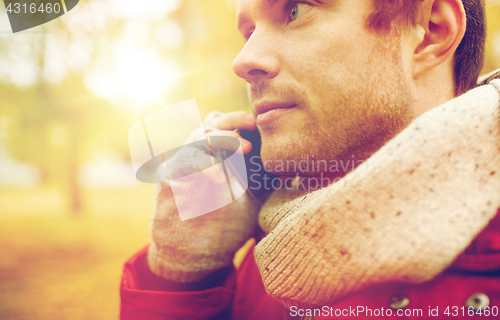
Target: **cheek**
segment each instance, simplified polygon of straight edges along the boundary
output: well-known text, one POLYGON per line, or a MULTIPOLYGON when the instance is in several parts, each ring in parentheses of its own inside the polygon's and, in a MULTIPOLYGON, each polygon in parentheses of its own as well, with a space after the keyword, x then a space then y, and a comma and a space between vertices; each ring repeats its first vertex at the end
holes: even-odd
POLYGON ((285 42, 283 47, 283 69, 287 71, 303 88, 310 91, 329 90, 334 90, 329 85, 339 85, 339 81, 342 82, 349 78, 353 70, 366 67, 370 60, 370 53, 374 47, 374 42, 371 36, 363 30, 356 30, 354 25, 348 33, 337 25, 333 25, 326 22, 320 24, 312 30, 296 35, 294 40, 285 42))

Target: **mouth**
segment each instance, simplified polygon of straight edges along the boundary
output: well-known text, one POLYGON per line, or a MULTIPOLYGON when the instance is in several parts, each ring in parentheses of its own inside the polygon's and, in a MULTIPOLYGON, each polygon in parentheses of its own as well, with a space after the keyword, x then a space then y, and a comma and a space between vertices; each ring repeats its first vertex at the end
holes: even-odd
POLYGON ((297 105, 290 103, 272 103, 264 101, 260 101, 255 103, 255 109, 257 116, 256 122, 258 126, 271 122, 293 110, 297 105))

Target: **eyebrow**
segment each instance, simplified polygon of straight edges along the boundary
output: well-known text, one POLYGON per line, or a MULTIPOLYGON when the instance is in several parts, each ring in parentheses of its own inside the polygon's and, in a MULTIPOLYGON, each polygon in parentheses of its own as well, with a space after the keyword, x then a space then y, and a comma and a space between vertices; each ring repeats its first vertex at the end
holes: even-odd
POLYGON ((242 25, 246 24, 246 23, 250 22, 251 19, 249 18, 247 14, 241 13, 238 16, 237 23, 237 27, 240 31, 241 33, 241 29, 242 25))
MULTIPOLYGON (((279 2, 284 0, 257 0, 262 2, 261 3, 260 5, 259 5, 262 10, 265 10, 270 8, 274 6, 279 2)), ((251 19, 248 15, 244 13, 240 13, 238 16, 237 23, 238 28, 241 32, 241 27, 242 25, 251 21, 251 19)))
POLYGON ((267 8, 271 7, 275 5, 280 1, 282 0, 263 0, 262 5, 262 7, 267 8))

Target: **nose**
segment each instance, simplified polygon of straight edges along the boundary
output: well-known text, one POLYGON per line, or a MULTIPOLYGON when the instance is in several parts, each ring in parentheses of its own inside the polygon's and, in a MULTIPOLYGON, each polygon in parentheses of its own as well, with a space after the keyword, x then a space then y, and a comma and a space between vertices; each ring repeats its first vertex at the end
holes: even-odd
POLYGON ((257 28, 252 34, 243 48, 233 61, 232 68, 236 75, 241 78, 252 84, 260 80, 266 80, 271 79, 277 76, 280 68, 276 50, 276 44, 273 44, 270 36, 265 33, 265 31, 257 31, 257 28))

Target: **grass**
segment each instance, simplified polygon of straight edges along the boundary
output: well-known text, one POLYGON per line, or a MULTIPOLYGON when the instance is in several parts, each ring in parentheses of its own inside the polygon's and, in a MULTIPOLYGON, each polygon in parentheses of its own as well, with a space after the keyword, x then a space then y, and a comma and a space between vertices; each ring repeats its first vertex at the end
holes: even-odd
POLYGON ((31 189, 0 189, 0 319, 54 319, 117 319, 119 312, 119 285, 123 263, 134 253, 149 242, 149 225, 154 205, 154 185, 142 184, 134 188, 86 190, 84 196, 86 206, 80 217, 72 217, 65 209, 65 202, 58 190, 50 187, 31 189))

